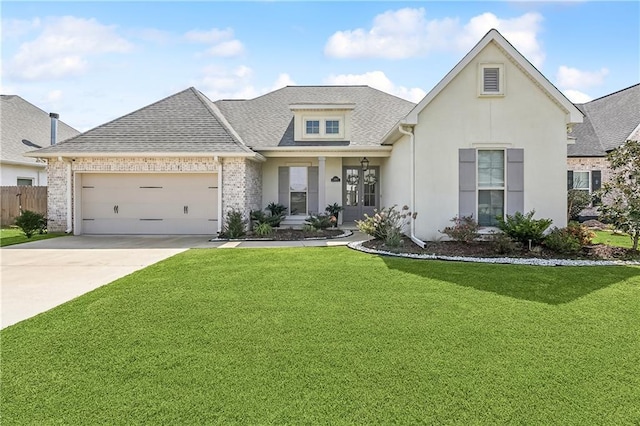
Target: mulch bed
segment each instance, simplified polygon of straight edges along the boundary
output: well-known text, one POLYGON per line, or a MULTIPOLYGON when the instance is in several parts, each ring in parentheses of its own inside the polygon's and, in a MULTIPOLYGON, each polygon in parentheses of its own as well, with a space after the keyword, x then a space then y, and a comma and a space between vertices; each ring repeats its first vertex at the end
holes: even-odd
POLYGON ((308 239, 329 239, 338 237, 344 234, 345 231, 338 229, 331 229, 312 231, 306 231, 301 229, 279 228, 274 228, 273 232, 269 235, 265 236, 259 236, 249 232, 242 240, 262 240, 285 241, 296 241, 308 239))
POLYGON ((537 246, 532 249, 522 248, 506 253, 499 253, 491 243, 479 241, 470 243, 451 241, 426 242, 425 249, 421 248, 408 238, 403 238, 401 246, 393 248, 386 246, 382 240, 369 240, 362 244, 367 248, 395 253, 403 253, 425 255, 452 256, 488 258, 505 257, 551 259, 578 259, 601 260, 640 260, 640 254, 630 249, 599 244, 590 245, 583 248, 582 252, 574 256, 555 252, 542 246, 537 246))

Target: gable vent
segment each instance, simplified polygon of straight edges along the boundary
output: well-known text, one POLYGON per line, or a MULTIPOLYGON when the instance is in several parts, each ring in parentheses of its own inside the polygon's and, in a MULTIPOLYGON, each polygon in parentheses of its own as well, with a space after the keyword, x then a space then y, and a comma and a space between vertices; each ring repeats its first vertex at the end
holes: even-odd
POLYGON ((483 92, 496 92, 496 93, 500 91, 499 80, 499 68, 484 68, 483 71, 484 72, 483 77, 483 92))

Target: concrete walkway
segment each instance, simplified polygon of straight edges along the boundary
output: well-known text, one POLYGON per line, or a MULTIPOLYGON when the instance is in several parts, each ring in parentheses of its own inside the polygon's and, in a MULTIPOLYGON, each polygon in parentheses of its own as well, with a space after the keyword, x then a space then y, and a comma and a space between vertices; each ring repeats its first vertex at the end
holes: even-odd
POLYGON ((329 240, 284 241, 210 241, 208 237, 200 236, 70 236, 38 241, 0 248, 1 301, 0 327, 4 328, 48 310, 126 275, 191 248, 263 248, 325 246, 345 245, 352 241, 362 241, 368 237, 355 231, 351 237, 329 240))

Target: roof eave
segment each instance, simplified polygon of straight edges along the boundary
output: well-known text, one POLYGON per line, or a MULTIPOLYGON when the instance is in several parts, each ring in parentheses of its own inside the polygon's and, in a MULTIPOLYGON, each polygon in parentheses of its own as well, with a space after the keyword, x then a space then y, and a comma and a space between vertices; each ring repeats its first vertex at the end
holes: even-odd
POLYGON ((249 158, 254 158, 261 162, 265 160, 259 153, 253 152, 165 152, 83 152, 61 151, 57 152, 42 153, 32 152, 23 155, 28 157, 39 158, 55 158, 59 157, 70 158, 132 158, 140 157, 173 158, 209 158, 213 157, 230 158, 236 158, 240 157, 249 158))
MULTIPOLYGON (((21 166, 27 166, 40 168, 44 168, 46 167, 46 163, 31 162, 24 162, 12 160, 8 160, 2 159, 4 160, 0 160, 0 164, 12 165, 21 166)), ((36 158, 40 158, 42 157, 38 157, 36 158)), ((32 156, 27 156, 30 157, 32 156)))

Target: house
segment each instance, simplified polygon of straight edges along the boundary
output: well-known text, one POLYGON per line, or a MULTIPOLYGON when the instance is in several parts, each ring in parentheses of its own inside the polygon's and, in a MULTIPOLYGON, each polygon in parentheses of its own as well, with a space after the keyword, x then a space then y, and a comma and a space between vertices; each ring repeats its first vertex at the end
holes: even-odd
POLYGON ((558 227, 566 224, 566 158, 567 128, 582 121, 582 113, 495 30, 491 30, 418 105, 366 86, 289 86, 250 100, 210 100, 193 87, 82 134, 63 143, 26 154, 48 159, 50 228, 81 234, 213 234, 221 229, 225 213, 234 208, 247 213, 277 201, 289 208, 285 224, 300 225, 309 214, 323 211, 327 204, 338 203, 344 207, 342 220, 350 222, 383 206, 408 205, 419 214, 410 231, 415 242, 440 238, 453 215, 473 215, 486 227, 494 226, 495 216, 535 209, 541 217, 550 217, 558 227))
POLYGON ((52 119, 57 127, 57 140, 61 141, 77 135, 81 133, 63 122, 57 120, 57 113, 52 116, 19 96, 13 95, 0 95, 1 102, 0 107, 1 114, 0 137, 0 186, 47 186, 46 160, 22 156, 26 152, 50 145, 51 141, 52 119))
MULTIPOLYGON (((621 145, 627 140, 638 140, 640 136, 640 83, 627 88, 583 104, 576 105, 584 115, 583 123, 574 125, 572 135, 575 141, 568 146, 567 172, 567 188, 585 191, 591 194, 600 188, 602 183, 608 181, 610 177, 610 169, 606 157, 608 153, 621 145)), ((598 216, 597 202, 582 211, 580 215, 582 219, 594 218, 598 216)))

